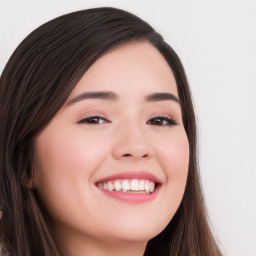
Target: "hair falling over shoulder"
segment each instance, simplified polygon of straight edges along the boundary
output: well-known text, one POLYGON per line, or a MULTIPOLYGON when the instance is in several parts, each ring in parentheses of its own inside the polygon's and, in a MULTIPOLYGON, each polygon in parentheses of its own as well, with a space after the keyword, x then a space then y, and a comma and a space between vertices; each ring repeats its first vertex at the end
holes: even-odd
POLYGON ((190 157, 187 183, 183 199, 174 217, 165 229, 158 235, 149 241, 144 256, 166 255, 179 256, 218 256, 222 255, 212 234, 209 226, 199 178, 197 158, 197 131, 192 99, 189 87, 183 67, 176 53, 150 25, 136 16, 123 10, 108 7, 83 10, 61 16, 42 25, 25 38, 17 48, 8 62, 0 78, 0 207, 2 215, 0 222, 0 240, 2 249, 2 255, 21 256, 57 256, 61 254, 52 229, 50 220, 37 192, 27 187, 27 182, 32 176, 35 168, 34 159, 33 138, 45 127, 66 101, 74 87, 88 68, 102 55, 114 48, 132 41, 147 41, 157 48, 167 61, 175 76, 181 105, 183 122, 189 142, 190 152, 190 157))

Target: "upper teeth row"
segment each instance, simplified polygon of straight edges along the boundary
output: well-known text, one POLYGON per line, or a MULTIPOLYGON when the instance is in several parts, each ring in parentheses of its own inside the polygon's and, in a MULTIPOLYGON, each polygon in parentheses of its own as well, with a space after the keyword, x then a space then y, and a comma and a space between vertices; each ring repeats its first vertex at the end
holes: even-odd
POLYGON ((110 191, 114 191, 112 190, 126 192, 130 190, 131 191, 146 191, 146 193, 154 192, 155 186, 155 182, 147 180, 140 180, 134 179, 132 180, 120 180, 110 181, 102 183, 98 183, 96 184, 99 188, 110 191))

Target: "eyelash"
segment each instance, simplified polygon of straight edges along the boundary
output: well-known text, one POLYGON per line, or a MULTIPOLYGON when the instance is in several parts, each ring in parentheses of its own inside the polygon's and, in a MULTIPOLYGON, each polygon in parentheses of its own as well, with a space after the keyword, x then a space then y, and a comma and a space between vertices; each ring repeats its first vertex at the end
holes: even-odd
POLYGON ((78 124, 86 124, 95 125, 102 124, 104 122, 109 123, 111 122, 105 118, 98 116, 91 116, 86 118, 85 118, 79 121, 78 124), (94 121, 97 120, 103 120, 103 122, 96 122, 94 121))
MULTIPOLYGON (((148 122, 147 120, 146 124, 157 126, 173 126, 177 125, 177 122, 172 118, 168 116, 157 116, 153 118, 151 118, 148 122), (159 124, 152 124, 153 121, 157 121, 155 122, 159 124), (163 123, 166 122, 165 124, 163 123)), ((79 121, 78 124, 84 124, 95 125, 99 125, 103 123, 111 123, 110 121, 105 118, 98 116, 92 116, 85 118, 79 121), (103 120, 101 121, 99 123, 99 120, 103 120)))
POLYGON ((153 118, 146 122, 148 124, 159 126, 176 126, 177 124, 177 123, 174 119, 169 116, 157 116, 153 118), (154 120, 159 123, 159 122, 162 124, 158 125, 160 124, 153 124, 149 122, 153 122, 151 121, 154 120), (163 122, 166 122, 164 125, 163 122))

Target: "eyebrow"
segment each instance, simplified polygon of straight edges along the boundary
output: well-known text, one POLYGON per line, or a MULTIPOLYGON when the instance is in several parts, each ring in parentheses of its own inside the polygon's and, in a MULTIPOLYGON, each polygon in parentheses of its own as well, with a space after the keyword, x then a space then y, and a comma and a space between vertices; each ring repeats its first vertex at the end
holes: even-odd
MULTIPOLYGON (((117 101, 119 100, 119 96, 115 93, 110 91, 98 91, 94 92, 89 92, 83 93, 75 97, 68 102, 68 105, 71 105, 77 102, 88 99, 98 99, 110 101, 117 101)), ((148 102, 166 101, 167 100, 174 101, 178 103, 180 103, 179 99, 173 94, 171 93, 164 93, 160 92, 162 93, 153 93, 146 96, 145 97, 145 101, 148 102)))
POLYGON ((119 98, 117 94, 113 92, 103 91, 99 91, 95 92, 89 92, 83 93, 75 97, 68 102, 68 105, 71 105, 77 102, 88 99, 99 99, 111 101, 117 101, 119 98))
POLYGON ((178 103, 180 103, 179 99, 173 94, 171 93, 152 93, 154 94, 147 95, 145 98, 146 101, 149 102, 162 101, 169 100, 174 101, 178 103))

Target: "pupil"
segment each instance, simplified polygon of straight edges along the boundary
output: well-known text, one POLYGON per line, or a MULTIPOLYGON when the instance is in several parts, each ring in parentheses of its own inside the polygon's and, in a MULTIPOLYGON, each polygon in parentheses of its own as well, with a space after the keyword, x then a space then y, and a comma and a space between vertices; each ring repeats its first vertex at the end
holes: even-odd
POLYGON ((97 123, 98 122, 98 118, 91 118, 89 121, 92 123, 97 123))
POLYGON ((161 122, 162 124, 161 119, 157 118, 156 120, 155 118, 155 123, 157 124, 161 124, 161 122))

